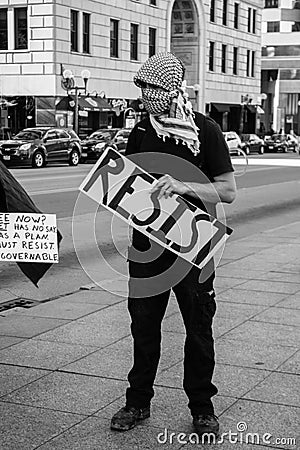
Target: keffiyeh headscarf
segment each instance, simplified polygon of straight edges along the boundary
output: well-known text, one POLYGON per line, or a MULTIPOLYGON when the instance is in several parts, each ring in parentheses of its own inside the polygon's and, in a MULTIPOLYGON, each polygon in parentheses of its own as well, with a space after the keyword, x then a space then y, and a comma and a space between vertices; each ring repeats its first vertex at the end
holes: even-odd
POLYGON ((158 136, 163 139, 167 137, 175 139, 176 144, 180 142, 187 146, 196 156, 200 151, 200 144, 198 134, 198 128, 193 119, 194 115, 191 103, 186 92, 186 83, 183 81, 185 69, 182 63, 176 56, 171 53, 158 53, 147 60, 139 70, 134 78, 134 83, 142 90, 142 101, 146 110, 150 115, 150 121, 158 136))

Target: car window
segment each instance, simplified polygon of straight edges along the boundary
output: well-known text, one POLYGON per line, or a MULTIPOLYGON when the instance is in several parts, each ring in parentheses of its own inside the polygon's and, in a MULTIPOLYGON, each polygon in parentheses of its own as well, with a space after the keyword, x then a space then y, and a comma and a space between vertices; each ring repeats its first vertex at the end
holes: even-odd
POLYGON ((90 139, 107 140, 111 139, 112 137, 116 132, 106 132, 98 131, 100 132, 95 132, 90 135, 89 138, 90 139))
POLYGON ((48 141, 49 140, 57 139, 58 136, 56 131, 55 130, 51 130, 50 132, 49 130, 45 137, 48 141))
POLYGON ((27 131, 25 130, 20 132, 16 135, 15 135, 13 139, 21 140, 31 140, 40 139, 42 134, 41 132, 29 130, 27 131))
POLYGON ((69 138, 69 135, 63 130, 57 130, 58 139, 59 138, 64 139, 69 138))

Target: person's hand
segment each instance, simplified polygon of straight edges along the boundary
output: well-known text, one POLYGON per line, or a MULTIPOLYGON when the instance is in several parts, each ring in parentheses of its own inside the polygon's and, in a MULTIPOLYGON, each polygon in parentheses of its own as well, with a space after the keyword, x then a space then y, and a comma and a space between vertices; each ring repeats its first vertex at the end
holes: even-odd
POLYGON ((170 176, 171 175, 165 174, 167 175, 162 176, 154 185, 151 190, 151 194, 152 193, 159 191, 158 198, 159 199, 163 197, 167 198, 171 197, 175 194, 183 195, 183 194, 187 193, 188 189, 186 185, 170 176))

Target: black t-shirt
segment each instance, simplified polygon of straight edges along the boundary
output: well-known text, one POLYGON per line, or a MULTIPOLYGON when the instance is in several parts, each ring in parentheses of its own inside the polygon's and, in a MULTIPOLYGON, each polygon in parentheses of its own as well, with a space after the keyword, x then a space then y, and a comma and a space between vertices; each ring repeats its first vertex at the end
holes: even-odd
MULTIPOLYGON (((195 112, 195 122, 199 129, 200 152, 196 157, 186 145, 176 143, 174 139, 168 138, 164 140, 158 137, 155 130, 152 126, 149 117, 136 124, 129 137, 125 154, 137 164, 149 173, 158 178, 164 174, 168 174, 183 182, 192 182, 205 183, 212 182, 216 176, 233 171, 228 147, 221 130, 218 124, 210 118, 205 116, 201 113, 195 112)), ((216 206, 190 196, 184 196, 187 200, 213 216, 216 216, 216 206)), ((133 238, 133 245, 141 250, 146 250, 149 245, 149 239, 134 229, 133 238)))
MULTIPOLYGON (((196 157, 187 146, 180 143, 176 144, 175 140, 170 138, 163 139, 158 137, 155 130, 152 126, 149 118, 143 120, 134 127, 129 137, 125 154, 126 156, 133 155, 132 159, 139 165, 157 178, 167 173, 177 179, 183 182, 194 182, 205 183, 214 181, 214 177, 234 170, 231 163, 228 147, 221 130, 218 124, 210 118, 205 116, 201 113, 195 112, 195 122, 199 129, 200 152, 196 157)), ((204 207, 198 200, 192 197, 186 197, 190 201, 200 207, 204 207)))

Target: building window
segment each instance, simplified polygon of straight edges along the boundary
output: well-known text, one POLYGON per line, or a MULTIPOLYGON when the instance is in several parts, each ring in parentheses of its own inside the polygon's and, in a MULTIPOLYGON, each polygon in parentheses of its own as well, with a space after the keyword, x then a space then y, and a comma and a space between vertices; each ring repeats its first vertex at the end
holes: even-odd
POLYGON ((265 0, 265 8, 278 8, 278 0, 265 0))
POLYGON ((280 21, 275 21, 271 22, 267 22, 267 32, 279 32, 280 30, 280 21))
POLYGON ((130 56, 131 60, 137 60, 138 58, 138 25, 135 24, 131 24, 131 28, 130 47, 130 56))
POLYGON ((256 11, 254 8, 252 11, 252 33, 255 34, 256 32, 256 11))
POLYGON ((252 51, 251 66, 251 77, 254 77, 255 75, 255 51, 252 51))
POLYGON ((233 47, 233 74, 236 75, 237 75, 238 69, 237 70, 238 64, 238 47, 233 47))
POLYGON ((27 8, 15 8, 14 11, 14 15, 15 37, 15 49, 19 50, 20 49, 27 49, 28 47, 28 41, 27 20, 27 8))
POLYGON ((237 29, 239 28, 239 3, 235 3, 234 6, 234 28, 237 29))
POLYGON ((226 73, 226 60, 227 46, 224 44, 222 44, 222 54, 221 69, 222 73, 226 73))
POLYGON ((215 44, 214 42, 210 42, 209 45, 209 69, 210 71, 214 71, 214 56, 215 44))
POLYGON ((182 36, 189 37, 195 35, 196 29, 196 15, 195 8, 191 0, 176 0, 173 7, 172 16, 172 37, 177 37, 182 36))
POLYGON ((215 22, 215 0, 211 0, 210 7, 210 20, 211 22, 215 22))
POLYGON ((149 57, 153 56, 156 52, 156 29, 154 28, 149 28, 149 57))
POLYGON ((227 25, 227 12, 228 2, 227 0, 223 0, 223 8, 222 23, 223 25, 227 25))
POLYGON ((86 13, 83 13, 83 53, 90 53, 90 14, 86 13))
POLYGON ((119 21, 114 19, 111 19, 110 22, 110 56, 113 57, 118 58, 119 49, 118 48, 118 44, 119 34, 118 30, 119 26, 119 21))
POLYGON ((251 8, 248 8, 248 29, 247 27, 249 34, 251 31, 251 8))
POLYGON ((247 54, 246 69, 246 76, 249 77, 250 75, 250 50, 247 50, 247 54))
POLYGON ((7 14, 7 9, 0 9, 0 50, 7 50, 8 48, 8 33, 7 14))
POLYGON ((78 11, 71 10, 71 51, 78 52, 78 15, 79 17, 78 11))
POLYGON ((300 22, 294 22, 294 24, 292 26, 292 32, 299 32, 300 30, 300 22))
POLYGON ((150 5, 156 6, 157 5, 156 0, 150 0, 150 5))

